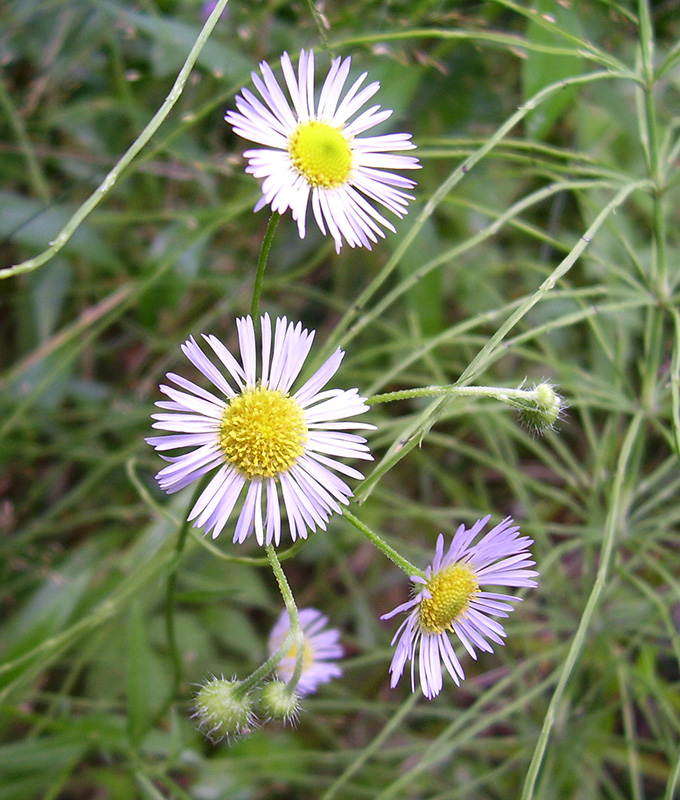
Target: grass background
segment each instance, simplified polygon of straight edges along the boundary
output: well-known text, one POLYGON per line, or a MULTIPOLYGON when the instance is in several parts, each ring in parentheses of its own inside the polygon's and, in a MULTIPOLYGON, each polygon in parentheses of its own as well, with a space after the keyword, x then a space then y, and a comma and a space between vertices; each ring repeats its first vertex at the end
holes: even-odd
MULTIPOLYGON (((680 579, 679 568, 680 318, 678 310, 680 11, 676 0, 654 3, 538 0, 532 3, 405 0, 293 3, 233 0, 203 49, 178 103, 153 138, 61 251, 39 268, 2 281, 0 433, 0 794, 3 800, 295 798, 674 798, 680 782, 680 579), (511 513, 532 537, 542 579, 509 620, 507 647, 464 664, 468 677, 459 690, 449 681, 433 703, 411 695, 407 681, 390 691, 387 674, 394 626, 377 618, 405 598, 408 582, 342 518, 283 563, 299 605, 320 607, 343 632, 345 677, 309 699, 296 729, 269 724, 233 746, 207 744, 189 719, 193 686, 213 674, 244 676, 260 663, 281 602, 269 569, 229 558, 259 552, 232 546, 227 530, 212 548, 192 537, 179 563, 173 552, 189 496, 163 497, 154 484, 159 458, 144 442, 159 381, 167 370, 187 371, 178 346, 188 335, 211 331, 233 346, 235 317, 248 311, 267 212, 252 214, 258 186, 243 170, 243 148, 221 117, 258 62, 304 46, 344 55, 383 84, 378 102, 396 111, 384 130, 412 131, 423 164, 411 213, 372 251, 335 250, 314 230, 301 242, 289 216, 280 222, 265 279, 262 308, 317 328, 316 360, 339 343, 348 351, 337 384, 366 394, 454 381, 512 386, 546 379, 558 384, 570 407, 555 431, 536 439, 500 404, 477 400, 421 400, 376 406, 370 414, 376 460, 352 510, 410 559, 425 566, 438 535, 491 512, 495 521, 511 513), (176 569, 177 595, 173 609, 183 673, 177 686, 165 628, 167 579, 176 569)), ((201 4, 175 0, 8 0, 0 11, 0 234, 4 267, 42 252, 143 129, 163 101, 203 25, 201 4)))

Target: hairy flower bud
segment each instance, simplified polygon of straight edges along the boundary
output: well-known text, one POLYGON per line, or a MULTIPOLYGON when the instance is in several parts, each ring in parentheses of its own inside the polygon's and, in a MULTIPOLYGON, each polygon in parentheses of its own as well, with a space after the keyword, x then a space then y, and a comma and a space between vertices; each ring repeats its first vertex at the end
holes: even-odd
POLYGON ((300 699, 297 692, 292 691, 288 683, 280 680, 273 680, 264 685, 261 690, 260 699, 260 706, 262 713, 271 719, 293 724, 296 722, 300 708, 300 699))
POLYGON ((560 417, 565 407, 563 399, 550 383, 541 383, 534 387, 533 391, 527 394, 527 398, 513 404, 518 410, 519 418, 523 425, 536 434, 541 434, 548 430, 553 429, 555 423, 560 417))
POLYGON ((255 722, 250 695, 243 691, 241 681, 213 678, 201 687, 196 696, 195 715, 199 720, 199 727, 214 744, 222 739, 248 735, 255 722))

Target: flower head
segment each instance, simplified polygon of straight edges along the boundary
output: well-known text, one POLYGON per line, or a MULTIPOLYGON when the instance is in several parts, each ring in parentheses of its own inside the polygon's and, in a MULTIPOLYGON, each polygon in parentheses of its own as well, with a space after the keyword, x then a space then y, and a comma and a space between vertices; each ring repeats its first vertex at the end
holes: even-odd
POLYGON ((415 148, 407 133, 366 136, 362 134, 387 119, 393 112, 375 105, 355 116, 380 87, 374 82, 359 90, 368 73, 361 75, 340 99, 349 74, 351 59, 335 58, 316 102, 314 90, 314 53, 301 50, 297 77, 287 52, 281 58, 284 79, 290 96, 289 101, 266 61, 260 64, 261 76, 252 72, 252 79, 264 103, 245 87, 236 99, 237 111, 228 111, 225 118, 240 136, 268 148, 245 151, 247 171, 262 181, 262 197, 255 207, 256 211, 268 204, 277 212, 283 213, 290 208, 301 238, 305 237, 307 208, 310 198, 314 217, 322 233, 331 235, 339 252, 344 239, 351 247, 362 246, 369 248, 384 235, 383 227, 394 231, 393 225, 377 211, 373 203, 377 202, 399 217, 403 217, 412 196, 402 191, 414 187, 415 182, 387 170, 420 168, 417 158, 392 153, 415 148))
POLYGON ((306 538, 308 530, 325 529, 330 514, 341 511, 339 503, 347 504, 353 492, 335 472, 362 480, 361 472, 338 461, 337 457, 372 459, 364 438, 346 431, 354 429, 373 429, 373 425, 344 420, 369 410, 356 389, 319 391, 337 371, 345 353, 339 349, 292 395, 291 387, 301 371, 315 334, 282 318, 276 320, 274 333, 268 314, 261 318, 262 337, 259 375, 254 323, 250 317, 237 319, 241 364, 214 335, 203 336, 228 376, 207 357, 192 337, 181 348, 195 367, 214 384, 219 396, 172 372, 166 377, 180 389, 162 384, 160 390, 170 399, 155 404, 164 411, 153 415, 153 427, 173 433, 146 439, 157 451, 180 450, 185 453, 164 459, 171 462, 156 475, 160 487, 171 494, 207 474, 216 471, 189 513, 188 519, 216 537, 225 527, 242 492, 248 486, 233 538, 235 542, 243 542, 254 530, 258 544, 280 543, 282 520, 279 492, 283 499, 292 540, 306 538))
POLYGON ((517 408, 520 421, 533 433, 538 435, 554 429, 556 423, 562 416, 566 407, 564 400, 555 390, 552 384, 544 382, 535 386, 532 393, 534 397, 528 402, 510 402, 517 408))
MULTIPOLYGON (((340 634, 337 629, 325 629, 329 619, 316 609, 306 608, 298 612, 304 640, 303 649, 303 662, 301 675, 297 688, 298 695, 303 696, 316 692, 318 686, 342 675, 342 669, 334 662, 345 655, 340 641, 340 634)), ((283 642, 290 629, 290 620, 288 612, 284 610, 271 631, 268 642, 269 653, 273 654, 283 642)), ((281 680, 289 682, 294 674, 297 657, 297 646, 293 645, 289 652, 277 663, 276 672, 281 680)))
POLYGON ((268 719, 280 720, 285 723, 296 724, 300 710, 300 696, 298 692, 291 689, 287 682, 275 679, 267 682, 260 690, 259 706, 268 719))
POLYGON ((244 691, 242 681, 214 677, 201 686, 196 696, 194 715, 199 721, 199 726, 214 744, 225 738, 236 738, 249 734, 256 721, 250 695, 244 691))
POLYGON ((528 569, 535 564, 527 548, 534 542, 528 537, 519 535, 519 527, 508 517, 487 533, 474 546, 472 542, 490 520, 488 515, 474 524, 468 531, 462 524, 456 532, 449 549, 444 553, 444 537, 439 534, 434 560, 422 576, 412 576, 416 593, 413 599, 381 617, 387 619, 402 611, 410 612, 395 634, 392 644, 398 641, 390 667, 392 687, 396 686, 403 672, 407 659, 411 661, 411 689, 415 692, 415 662, 417 649, 422 692, 430 699, 438 694, 442 687, 442 661, 457 686, 464 678, 464 672, 448 636, 449 631, 454 633, 471 656, 476 659, 476 651, 494 652, 490 641, 501 646, 506 635, 502 625, 492 617, 506 617, 513 608, 509 603, 519 601, 516 597, 481 590, 480 585, 519 587, 536 587, 536 571, 528 569))

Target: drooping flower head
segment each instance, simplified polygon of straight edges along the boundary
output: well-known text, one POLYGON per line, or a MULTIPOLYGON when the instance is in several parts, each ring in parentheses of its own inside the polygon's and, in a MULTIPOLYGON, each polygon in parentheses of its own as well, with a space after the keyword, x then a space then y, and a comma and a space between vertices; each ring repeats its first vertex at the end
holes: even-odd
POLYGON ((502 625, 492 617, 506 617, 514 608, 509 604, 522 598, 481 590, 482 585, 514 587, 535 587, 538 573, 529 568, 535 564, 528 549, 533 542, 528 536, 519 536, 519 527, 508 517, 482 537, 476 544, 471 544, 490 519, 487 515, 468 530, 462 524, 456 532, 448 550, 444 553, 444 537, 439 534, 434 560, 422 576, 412 576, 411 580, 416 584, 414 598, 381 617, 386 620, 403 611, 410 612, 395 634, 391 644, 397 644, 390 668, 392 688, 398 683, 407 661, 411 660, 411 684, 415 692, 415 665, 417 652, 421 688, 425 696, 431 699, 442 690, 442 662, 457 685, 466 676, 447 634, 454 633, 471 656, 476 659, 476 651, 493 652, 492 642, 501 646, 506 635, 502 625))
POLYGON ((146 439, 158 451, 180 450, 184 453, 165 458, 170 463, 156 475, 160 488, 172 494, 212 471, 216 472, 191 509, 188 519, 217 537, 225 527, 245 486, 247 491, 232 539, 242 543, 254 530, 258 544, 280 543, 282 523, 281 494, 292 539, 306 538, 308 530, 324 529, 331 514, 340 511, 339 503, 347 504, 353 492, 335 472, 360 480, 361 472, 338 461, 338 457, 373 460, 364 438, 346 431, 375 428, 369 424, 345 420, 369 410, 356 389, 320 391, 338 369, 345 353, 339 349, 292 395, 291 388, 300 372, 311 347, 314 334, 282 317, 276 320, 274 332, 268 314, 261 318, 262 341, 259 360, 254 325, 250 316, 236 320, 241 358, 241 364, 214 335, 203 337, 220 364, 218 368, 192 337, 181 346, 184 354, 201 373, 212 382, 219 396, 172 372, 166 376, 176 387, 161 384, 160 390, 170 399, 155 404, 164 411, 153 415, 155 428, 173 433, 146 439))
MULTIPOLYGON (((304 637, 302 673, 297 688, 298 695, 303 696, 316 692, 318 686, 342 675, 342 669, 335 662, 345 654, 340 643, 340 634, 337 629, 327 628, 328 618, 316 609, 307 608, 299 611, 299 617, 304 637)), ((271 631, 268 642, 269 654, 273 654, 283 642, 290 628, 290 620, 288 612, 284 610, 271 631)), ((277 665, 276 670, 278 677, 285 682, 290 682, 295 670, 298 646, 294 645, 291 649, 277 665)))
POLYGON ((256 723, 251 696, 243 690, 244 684, 238 680, 213 677, 201 686, 196 696, 193 717, 198 719, 200 728, 214 744, 226 738, 234 740, 250 733, 256 723))
POLYGON ((248 150, 244 154, 248 161, 247 171, 262 181, 262 197, 255 207, 256 211, 269 204, 274 212, 284 213, 290 208, 301 238, 305 237, 307 208, 310 200, 314 217, 322 233, 331 235, 339 252, 344 239, 351 247, 368 247, 384 235, 384 228, 394 231, 393 225, 376 210, 374 203, 378 203, 399 217, 404 217, 411 196, 402 190, 414 187, 415 182, 389 171, 420 168, 418 160, 413 156, 394 155, 395 151, 409 150, 415 147, 406 133, 365 136, 361 135, 388 118, 393 112, 375 105, 358 114, 360 110, 379 89, 380 83, 374 82, 360 89, 368 73, 362 74, 341 98, 350 70, 351 59, 335 58, 316 101, 314 87, 314 53, 301 50, 296 76, 289 54, 283 53, 281 64, 289 101, 266 61, 260 64, 262 77, 252 72, 252 80, 264 103, 245 87, 235 100, 238 111, 228 111, 225 117, 237 134, 267 148, 248 150))

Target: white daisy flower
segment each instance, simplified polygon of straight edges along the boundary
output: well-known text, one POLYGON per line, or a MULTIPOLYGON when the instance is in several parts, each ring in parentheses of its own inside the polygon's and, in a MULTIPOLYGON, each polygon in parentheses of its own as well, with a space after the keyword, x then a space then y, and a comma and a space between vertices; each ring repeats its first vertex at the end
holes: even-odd
POLYGON ((373 460, 364 438, 346 431, 374 429, 374 425, 344 420, 369 410, 357 389, 320 391, 338 369, 345 353, 339 349, 292 395, 289 390, 301 371, 315 334, 282 318, 277 319, 273 336, 270 318, 265 314, 261 319, 262 338, 259 376, 254 324, 250 316, 236 320, 242 364, 212 335, 202 336, 226 371, 227 376, 206 356, 192 337, 181 348, 191 363, 211 381, 222 397, 170 372, 166 377, 179 388, 159 386, 169 400, 155 403, 164 412, 155 414, 153 427, 173 434, 146 439, 157 451, 184 450, 182 455, 164 458, 170 463, 156 475, 160 488, 171 494, 210 472, 217 470, 191 510, 187 519, 216 537, 223 531, 242 492, 247 485, 246 496, 234 531, 234 542, 242 542, 254 531, 258 544, 280 544, 282 517, 279 495, 283 497, 291 538, 306 538, 308 530, 325 529, 331 513, 341 512, 340 503, 347 504, 353 492, 335 472, 360 480, 363 474, 336 459, 351 458, 373 460))
POLYGON ((392 154, 415 147, 407 133, 366 136, 362 134, 387 119, 393 112, 375 105, 358 114, 360 110, 379 89, 379 82, 374 82, 359 90, 368 73, 361 75, 340 99, 349 74, 351 59, 335 58, 316 102, 314 88, 314 53, 301 50, 296 77, 289 54, 283 53, 281 63, 289 101, 266 61, 260 64, 262 77, 252 72, 252 79, 264 103, 245 87, 235 100, 238 111, 227 111, 225 118, 239 136, 269 148, 248 150, 244 154, 248 161, 247 171, 262 181, 262 196, 254 210, 270 205, 273 211, 283 213, 290 208, 302 239, 305 235, 307 210, 310 198, 313 214, 322 233, 331 235, 339 253, 344 239, 351 247, 362 246, 369 248, 384 235, 383 227, 394 232, 394 226, 375 209, 375 202, 402 218, 412 197, 402 190, 414 187, 415 182, 387 170, 418 169, 420 165, 416 157, 392 154))
MULTIPOLYGON (((299 611, 299 618, 303 634, 303 664, 300 679, 296 688, 299 696, 304 696, 316 692, 318 686, 342 675, 342 670, 335 662, 345 655, 341 643, 339 630, 332 628, 326 629, 328 618, 316 609, 307 608, 299 611)), ((284 640, 290 628, 290 619, 288 612, 284 610, 271 631, 268 642, 269 655, 274 654, 284 640)), ((295 669, 297 657, 297 646, 293 645, 290 651, 277 665, 276 672, 281 680, 288 682, 292 679, 295 669)))
POLYGON ((449 639, 448 632, 454 632, 471 657, 477 659, 476 651, 494 652, 488 640, 501 646, 506 635, 501 624, 491 617, 506 617, 514 609, 509 604, 522 598, 480 590, 480 584, 515 587, 535 587, 538 573, 528 568, 535 564, 527 548, 534 542, 528 537, 519 535, 519 527, 508 517, 472 545, 473 540, 489 521, 490 516, 486 516, 467 530, 463 524, 456 531, 449 549, 444 554, 444 538, 439 534, 434 560, 422 576, 412 576, 411 580, 420 587, 412 600, 399 606, 380 619, 388 619, 402 611, 411 611, 395 634, 392 644, 398 641, 390 667, 392 687, 396 686, 403 672, 407 660, 411 660, 411 684, 414 692, 416 653, 419 647, 418 661, 422 691, 430 700, 442 690, 442 661, 457 686, 464 678, 464 671, 449 639))

